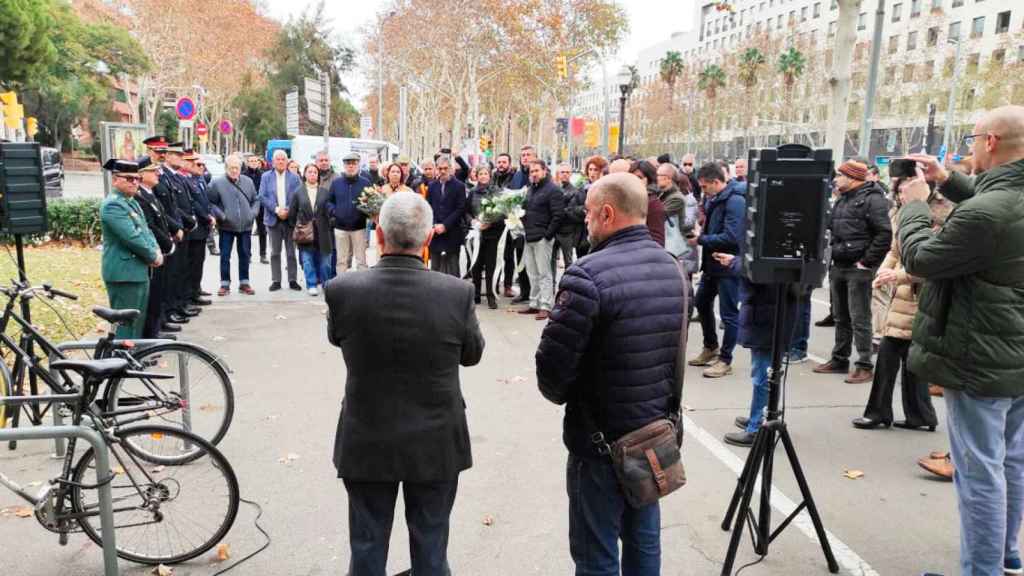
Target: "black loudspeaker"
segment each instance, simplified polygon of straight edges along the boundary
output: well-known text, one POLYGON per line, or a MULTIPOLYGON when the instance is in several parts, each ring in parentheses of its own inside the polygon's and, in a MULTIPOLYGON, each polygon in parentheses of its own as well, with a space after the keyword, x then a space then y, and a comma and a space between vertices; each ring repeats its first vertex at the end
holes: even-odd
POLYGON ((0 231, 13 235, 47 233, 48 223, 46 207, 46 191, 40 147, 39 143, 16 143, 2 142, 0 146, 0 231))
POLYGON ((753 149, 749 151, 747 204, 748 208, 747 233, 743 264, 745 273, 750 281, 757 284, 793 283, 821 285, 827 271, 826 250, 828 240, 826 230, 830 208, 831 183, 833 170, 832 151, 827 149, 812 149, 803 145, 789 144, 777 148, 753 149))

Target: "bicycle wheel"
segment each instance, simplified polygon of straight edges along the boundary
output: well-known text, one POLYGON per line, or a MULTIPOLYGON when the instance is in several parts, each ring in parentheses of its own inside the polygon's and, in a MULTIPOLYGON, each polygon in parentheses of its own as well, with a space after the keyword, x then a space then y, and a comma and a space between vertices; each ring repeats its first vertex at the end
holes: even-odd
MULTIPOLYGON (((11 396, 13 392, 13 379, 9 369, 1 358, 0 361, 0 396, 11 396)), ((7 424, 8 419, 15 408, 9 410, 5 404, 0 403, 0 428, 5 428, 7 424)))
MULTIPOLYGON (((195 435, 167 426, 146 425, 115 431, 117 442, 111 445, 112 490, 117 555, 123 559, 149 565, 181 563, 201 555, 216 546, 231 528, 238 511, 239 493, 237 479, 228 461, 213 445, 195 435), (180 454, 186 445, 199 449, 200 454, 181 463, 180 454), (137 445, 147 447, 143 452, 136 450, 137 445)), ((102 545, 99 509, 98 490, 72 485, 70 494, 72 511, 85 534, 98 545, 102 545)), ((90 447, 74 467, 72 481, 81 484, 97 484, 94 451, 90 447)))
POLYGON ((233 417, 234 405, 233 387, 228 372, 215 355, 197 346, 181 342, 172 342, 152 346, 131 354, 143 367, 146 372, 173 375, 172 379, 158 379, 123 378, 110 381, 106 391, 106 406, 108 411, 144 406, 167 406, 166 400, 176 407, 150 410, 151 417, 158 419, 158 423, 170 425, 194 433, 216 445, 224 437, 233 417))

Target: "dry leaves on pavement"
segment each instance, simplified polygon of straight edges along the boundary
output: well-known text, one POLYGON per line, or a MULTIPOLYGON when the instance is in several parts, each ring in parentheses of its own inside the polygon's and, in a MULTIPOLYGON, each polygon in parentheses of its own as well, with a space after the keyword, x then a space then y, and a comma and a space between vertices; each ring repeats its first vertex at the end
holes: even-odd
POLYGON ((231 555, 230 552, 230 545, 226 543, 222 543, 217 546, 217 562, 223 562, 229 559, 231 555))
POLYGON ((483 525, 487 526, 491 526, 494 524, 495 520, 493 516, 489 515, 485 515, 482 521, 483 525))
POLYGON ((173 576, 174 572, 173 568, 160 564, 153 569, 150 573, 156 576, 173 576))
POLYGON ((847 478, 853 480, 859 479, 865 476, 864 471, 853 469, 846 469, 843 475, 847 478))

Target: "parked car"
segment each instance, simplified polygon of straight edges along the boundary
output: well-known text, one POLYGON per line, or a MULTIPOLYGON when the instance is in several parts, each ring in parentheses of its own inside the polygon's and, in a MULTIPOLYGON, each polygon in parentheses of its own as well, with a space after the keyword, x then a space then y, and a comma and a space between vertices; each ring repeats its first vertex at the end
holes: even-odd
POLYGON ((62 196, 65 176, 62 154, 57 148, 41 147, 41 152, 44 178, 46 189, 46 194, 48 198, 56 198, 62 196))

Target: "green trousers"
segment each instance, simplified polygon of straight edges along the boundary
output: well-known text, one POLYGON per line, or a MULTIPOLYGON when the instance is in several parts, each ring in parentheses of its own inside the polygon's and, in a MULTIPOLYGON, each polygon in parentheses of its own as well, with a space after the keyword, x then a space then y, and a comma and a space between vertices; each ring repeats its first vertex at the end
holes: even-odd
POLYGON ((116 310, 133 309, 139 310, 140 314, 131 324, 119 326, 116 331, 116 337, 120 339, 133 338, 142 338, 146 316, 149 288, 149 282, 105 282, 111 308, 116 310))

